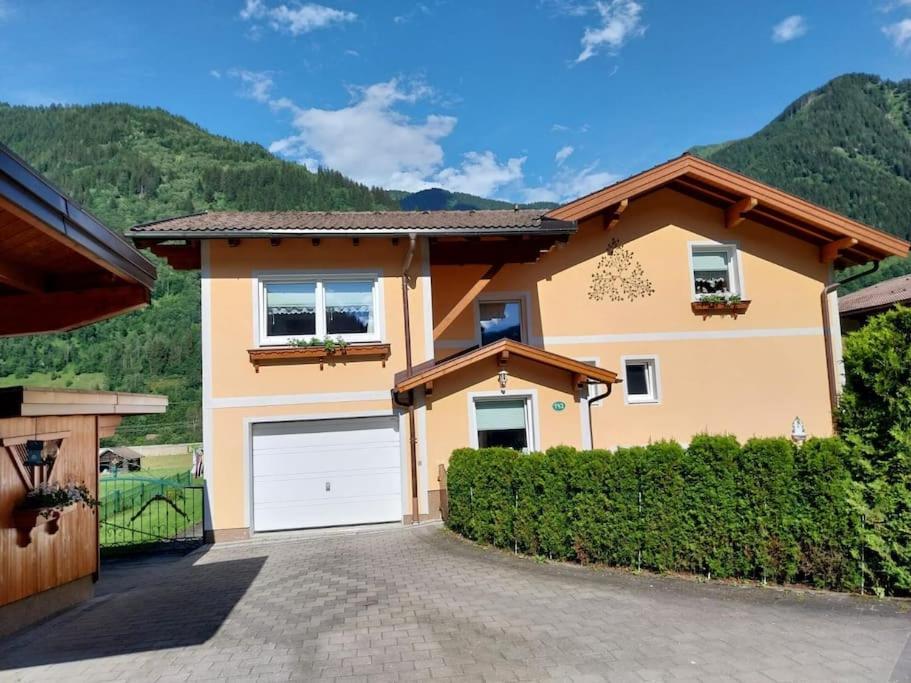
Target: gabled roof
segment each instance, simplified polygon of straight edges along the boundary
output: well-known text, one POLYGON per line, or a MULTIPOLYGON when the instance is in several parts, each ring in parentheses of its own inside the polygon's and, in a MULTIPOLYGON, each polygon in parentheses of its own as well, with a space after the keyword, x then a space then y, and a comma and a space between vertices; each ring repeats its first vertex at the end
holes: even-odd
POLYGON ((629 202, 662 188, 670 188, 725 209, 727 226, 733 227, 746 218, 809 241, 821 247, 821 260, 838 261, 838 265, 857 264, 892 256, 908 256, 909 244, 902 239, 858 222, 797 197, 692 155, 686 154, 641 173, 563 205, 549 212, 547 216, 554 219, 580 221, 602 213, 611 219, 618 218, 629 202))
POLYGON ((259 212, 209 212, 167 219, 135 226, 128 233, 130 237, 141 239, 177 239, 181 238, 329 236, 387 235, 400 236, 413 232, 437 235, 479 235, 571 233, 576 229, 574 222, 548 218, 543 210, 516 209, 511 210, 425 211, 317 212, 295 211, 259 212))
POLYGON ((911 302, 911 275, 903 275, 870 286, 845 295, 839 298, 839 311, 841 315, 853 314, 882 309, 901 303, 906 304, 911 302))
POLYGON ((564 370, 573 375, 575 384, 577 378, 583 381, 586 379, 601 383, 612 384, 619 381, 616 373, 561 355, 504 338, 499 340, 439 362, 432 361, 415 367, 410 375, 405 371, 398 373, 395 379, 395 393, 401 393, 426 385, 441 377, 451 374, 486 359, 497 358, 500 364, 507 364, 512 357, 518 357, 548 366, 564 370))

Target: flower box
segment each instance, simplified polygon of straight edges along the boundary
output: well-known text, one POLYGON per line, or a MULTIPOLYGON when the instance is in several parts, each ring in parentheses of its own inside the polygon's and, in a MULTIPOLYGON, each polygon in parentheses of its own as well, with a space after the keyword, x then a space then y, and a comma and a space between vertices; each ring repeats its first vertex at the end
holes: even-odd
POLYGON ((58 523, 62 513, 61 511, 55 508, 18 508, 13 510, 13 520, 15 528, 24 532, 29 532, 34 528, 43 524, 50 524, 49 533, 55 533, 58 529, 58 523))
POLYGON ((258 373, 261 365, 278 364, 303 363, 319 364, 321 370, 326 363, 330 364, 372 360, 380 360, 384 365, 390 354, 390 345, 382 343, 357 343, 329 350, 321 346, 307 347, 299 347, 289 346, 253 349, 248 350, 249 359, 258 373))
POLYGON ((704 319, 712 315, 730 315, 735 318, 739 315, 746 312, 751 302, 747 299, 734 302, 712 302, 696 301, 692 302, 692 309, 695 314, 702 315, 704 319))

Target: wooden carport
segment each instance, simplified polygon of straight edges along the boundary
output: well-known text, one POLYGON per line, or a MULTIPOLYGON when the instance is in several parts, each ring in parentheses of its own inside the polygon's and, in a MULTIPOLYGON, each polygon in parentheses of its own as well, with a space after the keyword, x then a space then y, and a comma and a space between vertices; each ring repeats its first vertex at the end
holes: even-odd
POLYGON ((109 229, 41 176, 7 148, 0 145, 0 312, 0 336, 17 335, 68 330, 144 306, 149 302, 156 275, 155 267, 123 238, 109 229))

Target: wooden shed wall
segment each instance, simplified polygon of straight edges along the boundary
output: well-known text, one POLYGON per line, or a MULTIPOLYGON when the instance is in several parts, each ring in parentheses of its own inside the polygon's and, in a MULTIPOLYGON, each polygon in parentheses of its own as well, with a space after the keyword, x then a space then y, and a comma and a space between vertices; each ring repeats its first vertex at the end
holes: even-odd
MULTIPOLYGON (((0 605, 4 605, 92 574, 97 570, 98 563, 96 511, 80 506, 72 506, 61 516, 58 532, 50 535, 43 524, 32 530, 30 543, 24 547, 19 546, 20 535, 13 523, 12 510, 23 498, 27 490, 5 448, 0 447, 0 605)), ((51 481, 84 483, 97 498, 97 456, 98 442, 97 417, 91 416, 78 416, 0 419, 0 437, 69 431, 70 435, 63 440, 51 476, 51 481)))

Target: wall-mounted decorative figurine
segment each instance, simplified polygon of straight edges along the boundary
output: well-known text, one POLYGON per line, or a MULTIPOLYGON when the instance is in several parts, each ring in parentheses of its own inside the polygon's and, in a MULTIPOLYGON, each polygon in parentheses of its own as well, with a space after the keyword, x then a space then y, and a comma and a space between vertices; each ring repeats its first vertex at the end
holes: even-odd
POLYGON ((599 260, 592 277, 592 281, 588 295, 589 299, 597 301, 607 300, 617 302, 631 301, 651 296, 655 291, 651 281, 646 277, 643 267, 636 259, 633 253, 616 239, 612 239, 609 243, 606 252, 599 260))

